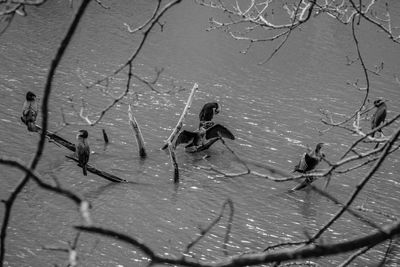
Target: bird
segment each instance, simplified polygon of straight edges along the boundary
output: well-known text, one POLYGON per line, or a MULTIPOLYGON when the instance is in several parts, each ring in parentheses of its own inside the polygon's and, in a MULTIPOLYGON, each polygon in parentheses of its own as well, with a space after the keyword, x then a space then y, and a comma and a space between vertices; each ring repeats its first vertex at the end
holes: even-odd
POLYGON ((217 115, 220 111, 220 107, 218 103, 216 102, 209 102, 211 103, 206 103, 202 108, 199 115, 200 125, 199 123, 199 128, 206 122, 212 121, 213 118, 216 113, 217 115))
MULTIPOLYGON (((324 156, 320 151, 324 143, 318 143, 316 146, 315 150, 311 151, 311 153, 304 153, 298 164, 295 166, 293 172, 306 173, 307 173, 313 170, 317 166, 324 156)), ((291 191, 299 190, 305 187, 314 181, 314 177, 307 177, 303 182, 291 189, 291 191)))
POLYGON ((23 123, 27 125, 27 127, 28 131, 32 132, 36 132, 37 130, 36 124, 36 119, 38 112, 38 106, 36 100, 36 96, 33 92, 29 91, 26 94, 26 99, 23 105, 21 120, 23 123))
POLYGON ((80 130, 78 131, 76 148, 75 154, 78 159, 78 161, 83 170, 83 175, 87 176, 87 164, 89 160, 90 152, 90 148, 87 141, 88 136, 88 132, 85 130, 80 130))
POLYGON ((225 127, 219 124, 212 124, 206 127, 202 126, 197 130, 193 132, 192 131, 184 130, 179 134, 176 140, 174 145, 174 149, 181 144, 187 144, 184 149, 190 148, 194 148, 199 147, 205 145, 205 141, 210 141, 216 138, 227 138, 233 140, 235 139, 234 135, 225 127))
MULTIPOLYGON (((387 107, 383 100, 379 99, 376 99, 373 104, 377 109, 373 116, 372 115, 371 124, 371 128, 372 130, 380 126, 385 120, 387 112, 387 107)), ((374 137, 375 133, 376 132, 372 133, 372 137, 374 137)), ((379 131, 382 135, 382 130, 380 130, 379 131)))

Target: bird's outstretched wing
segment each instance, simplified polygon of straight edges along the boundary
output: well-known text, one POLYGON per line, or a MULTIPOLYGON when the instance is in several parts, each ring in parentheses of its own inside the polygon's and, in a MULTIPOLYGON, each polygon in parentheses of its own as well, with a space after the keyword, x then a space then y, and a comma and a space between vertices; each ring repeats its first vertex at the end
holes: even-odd
POLYGON ((186 130, 182 130, 184 131, 181 131, 177 138, 175 142, 174 148, 175 148, 179 145, 183 143, 185 144, 189 143, 194 140, 194 139, 197 135, 197 133, 188 131, 186 130))
POLYGON ((229 139, 234 140, 235 138, 231 132, 225 127, 219 124, 216 124, 208 129, 206 132, 206 139, 210 139, 218 137, 228 138, 229 139))

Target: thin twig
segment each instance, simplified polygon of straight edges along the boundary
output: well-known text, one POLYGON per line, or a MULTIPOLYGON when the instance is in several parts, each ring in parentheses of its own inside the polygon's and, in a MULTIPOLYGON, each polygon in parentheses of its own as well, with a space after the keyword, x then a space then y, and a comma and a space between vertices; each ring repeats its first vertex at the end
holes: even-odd
POLYGON ((227 206, 229 206, 230 210, 227 229, 224 239, 223 250, 224 248, 224 254, 227 255, 227 244, 229 240, 229 236, 233 219, 234 211, 234 205, 231 199, 227 199, 223 204, 221 210, 219 214, 205 229, 201 229, 200 234, 197 238, 187 245, 184 254, 185 254, 189 253, 190 249, 196 245, 203 238, 208 234, 211 230, 221 219, 227 206))

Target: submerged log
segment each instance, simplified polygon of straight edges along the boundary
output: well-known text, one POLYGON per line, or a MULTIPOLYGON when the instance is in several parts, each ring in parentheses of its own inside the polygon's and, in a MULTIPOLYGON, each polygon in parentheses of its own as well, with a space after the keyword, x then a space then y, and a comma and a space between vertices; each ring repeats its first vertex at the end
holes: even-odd
MULTIPOLYGON (((116 176, 100 170, 98 169, 97 169, 89 164, 87 164, 87 171, 97 175, 110 181, 115 182, 128 182, 124 179, 120 178, 116 176)), ((66 156, 66 157, 75 161, 79 163, 78 159, 74 157, 68 156, 66 156)), ((81 167, 79 164, 77 165, 81 167)))
POLYGON ((139 154, 141 158, 146 158, 147 156, 145 149, 143 136, 141 132, 140 128, 132 112, 131 105, 129 105, 128 112, 129 118, 129 122, 135 135, 135 136, 139 151, 139 154))
MULTIPOLYGON (((75 152, 76 148, 75 149, 75 144, 74 144, 59 136, 49 131, 46 131, 46 135, 50 140, 59 144, 65 147, 73 152, 75 152)), ((37 128, 41 130, 40 126, 36 126, 39 127, 37 128)))
MULTIPOLYGON (((100 170, 88 164, 87 167, 87 171, 88 171, 112 182, 128 182, 124 179, 116 176, 106 172, 100 170)), ((76 149, 74 144, 59 136, 49 131, 46 131, 46 136, 52 141, 56 143, 65 147, 73 152, 75 152, 76 149)), ((67 156, 66 157, 78 162, 78 161, 75 157, 67 156)), ((37 125, 36 126, 41 132, 41 127, 37 125)))

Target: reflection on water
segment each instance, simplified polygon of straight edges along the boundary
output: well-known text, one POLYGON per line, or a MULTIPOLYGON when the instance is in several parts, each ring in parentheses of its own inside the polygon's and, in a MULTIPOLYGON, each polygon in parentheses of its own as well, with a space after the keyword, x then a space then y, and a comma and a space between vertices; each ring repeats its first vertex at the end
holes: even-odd
MULTIPOLYGON (((223 178, 196 166, 208 166, 202 157, 209 154, 208 162, 224 170, 243 171, 243 167, 222 144, 215 144, 209 151, 191 155, 178 148, 177 157, 180 168, 180 184, 174 185, 168 153, 159 149, 177 122, 190 90, 165 94, 156 94, 141 84, 134 83, 140 99, 134 111, 145 138, 148 158, 141 160, 128 122, 127 105, 119 105, 108 113, 98 127, 70 126, 59 132, 63 137, 73 141, 76 130, 85 127, 90 131, 90 144, 95 153, 91 158, 91 164, 131 181, 126 184, 111 184, 101 178, 93 176, 83 177, 75 163, 66 159, 64 149, 48 143, 39 168, 40 174, 49 181, 56 179, 64 186, 89 199, 93 206, 93 219, 96 223, 140 238, 158 253, 165 255, 178 255, 195 236, 217 216, 224 201, 229 198, 234 202, 235 210, 229 254, 260 250, 274 243, 299 240, 321 227, 340 208, 317 194, 306 190, 289 194, 286 189, 293 187, 292 183, 277 183, 251 176, 223 178), (104 149, 102 128, 107 131, 111 143, 104 149)), ((135 72, 151 79, 155 67, 165 68, 157 85, 161 91, 183 86, 189 90, 196 81, 200 87, 186 120, 185 129, 195 129, 198 124, 198 113, 205 102, 218 101, 223 109, 214 120, 230 129, 237 138, 227 143, 241 158, 270 165, 273 172, 289 173, 307 147, 321 141, 329 143, 324 152, 331 160, 337 159, 354 138, 335 130, 320 137, 317 130, 322 128, 318 109, 322 107, 344 115, 355 109, 362 94, 347 86, 346 82, 362 78, 359 68, 345 67, 345 55, 355 56, 354 48, 350 42, 351 32, 323 17, 293 36, 290 44, 266 65, 255 64, 266 55, 263 47, 256 47, 246 55, 238 54, 243 44, 234 42, 221 33, 205 31, 210 11, 187 1, 168 14, 163 32, 155 31, 135 66, 135 72)), ((0 151, 28 162, 35 149, 39 136, 27 132, 18 121, 23 96, 28 89, 40 95, 50 61, 72 14, 60 1, 51 1, 42 7, 31 11, 29 17, 17 20, 1 38, 0 91, 1 96, 0 151)), ((50 129, 56 128, 61 121, 60 106, 64 109, 69 121, 80 122, 73 110, 80 106, 80 96, 84 96, 95 113, 110 101, 95 89, 87 90, 81 85, 107 75, 125 60, 136 40, 125 32, 124 22, 134 25, 133 16, 140 20, 151 11, 152 5, 145 1, 135 10, 128 6, 130 1, 121 1, 109 10, 91 7, 57 74, 51 100, 50 129)), ((22 195, 14 210, 7 245, 7 259, 9 266, 44 266, 66 261, 66 255, 40 250, 41 245, 62 245, 75 237, 71 226, 81 223, 73 204, 61 197, 40 190, 31 184, 22 195)), ((142 266, 148 259, 118 242, 89 235, 81 235, 80 258, 82 266, 142 266)), ((400 202, 397 196, 399 167, 397 158, 386 164, 359 199, 377 208, 384 207, 389 212, 396 211, 400 202)), ((226 219, 193 249, 198 258, 215 259, 221 256, 226 219)), ((371 232, 369 228, 346 216, 327 235, 327 240, 337 240, 371 232)), ((330 182, 328 191, 344 202, 365 170, 353 175, 338 177, 330 182)), ((382 96, 392 100, 400 98, 399 91, 387 73, 373 82, 372 98, 382 96)), ((389 67, 399 63, 398 50, 391 46, 385 52, 363 44, 363 51, 384 60, 389 67)), ((8 195, 21 173, 4 167, 1 171, 1 196, 8 195)), ((116 95, 122 92, 127 78, 121 74, 110 84, 109 89, 116 95)), ((390 100, 388 117, 400 111, 399 103, 390 100)), ((340 256, 317 261, 324 265, 341 262, 344 258, 340 256)), ((361 266, 373 263, 376 258, 367 255, 356 262, 361 266)), ((319 188, 324 186, 324 180, 314 182, 319 188)))

